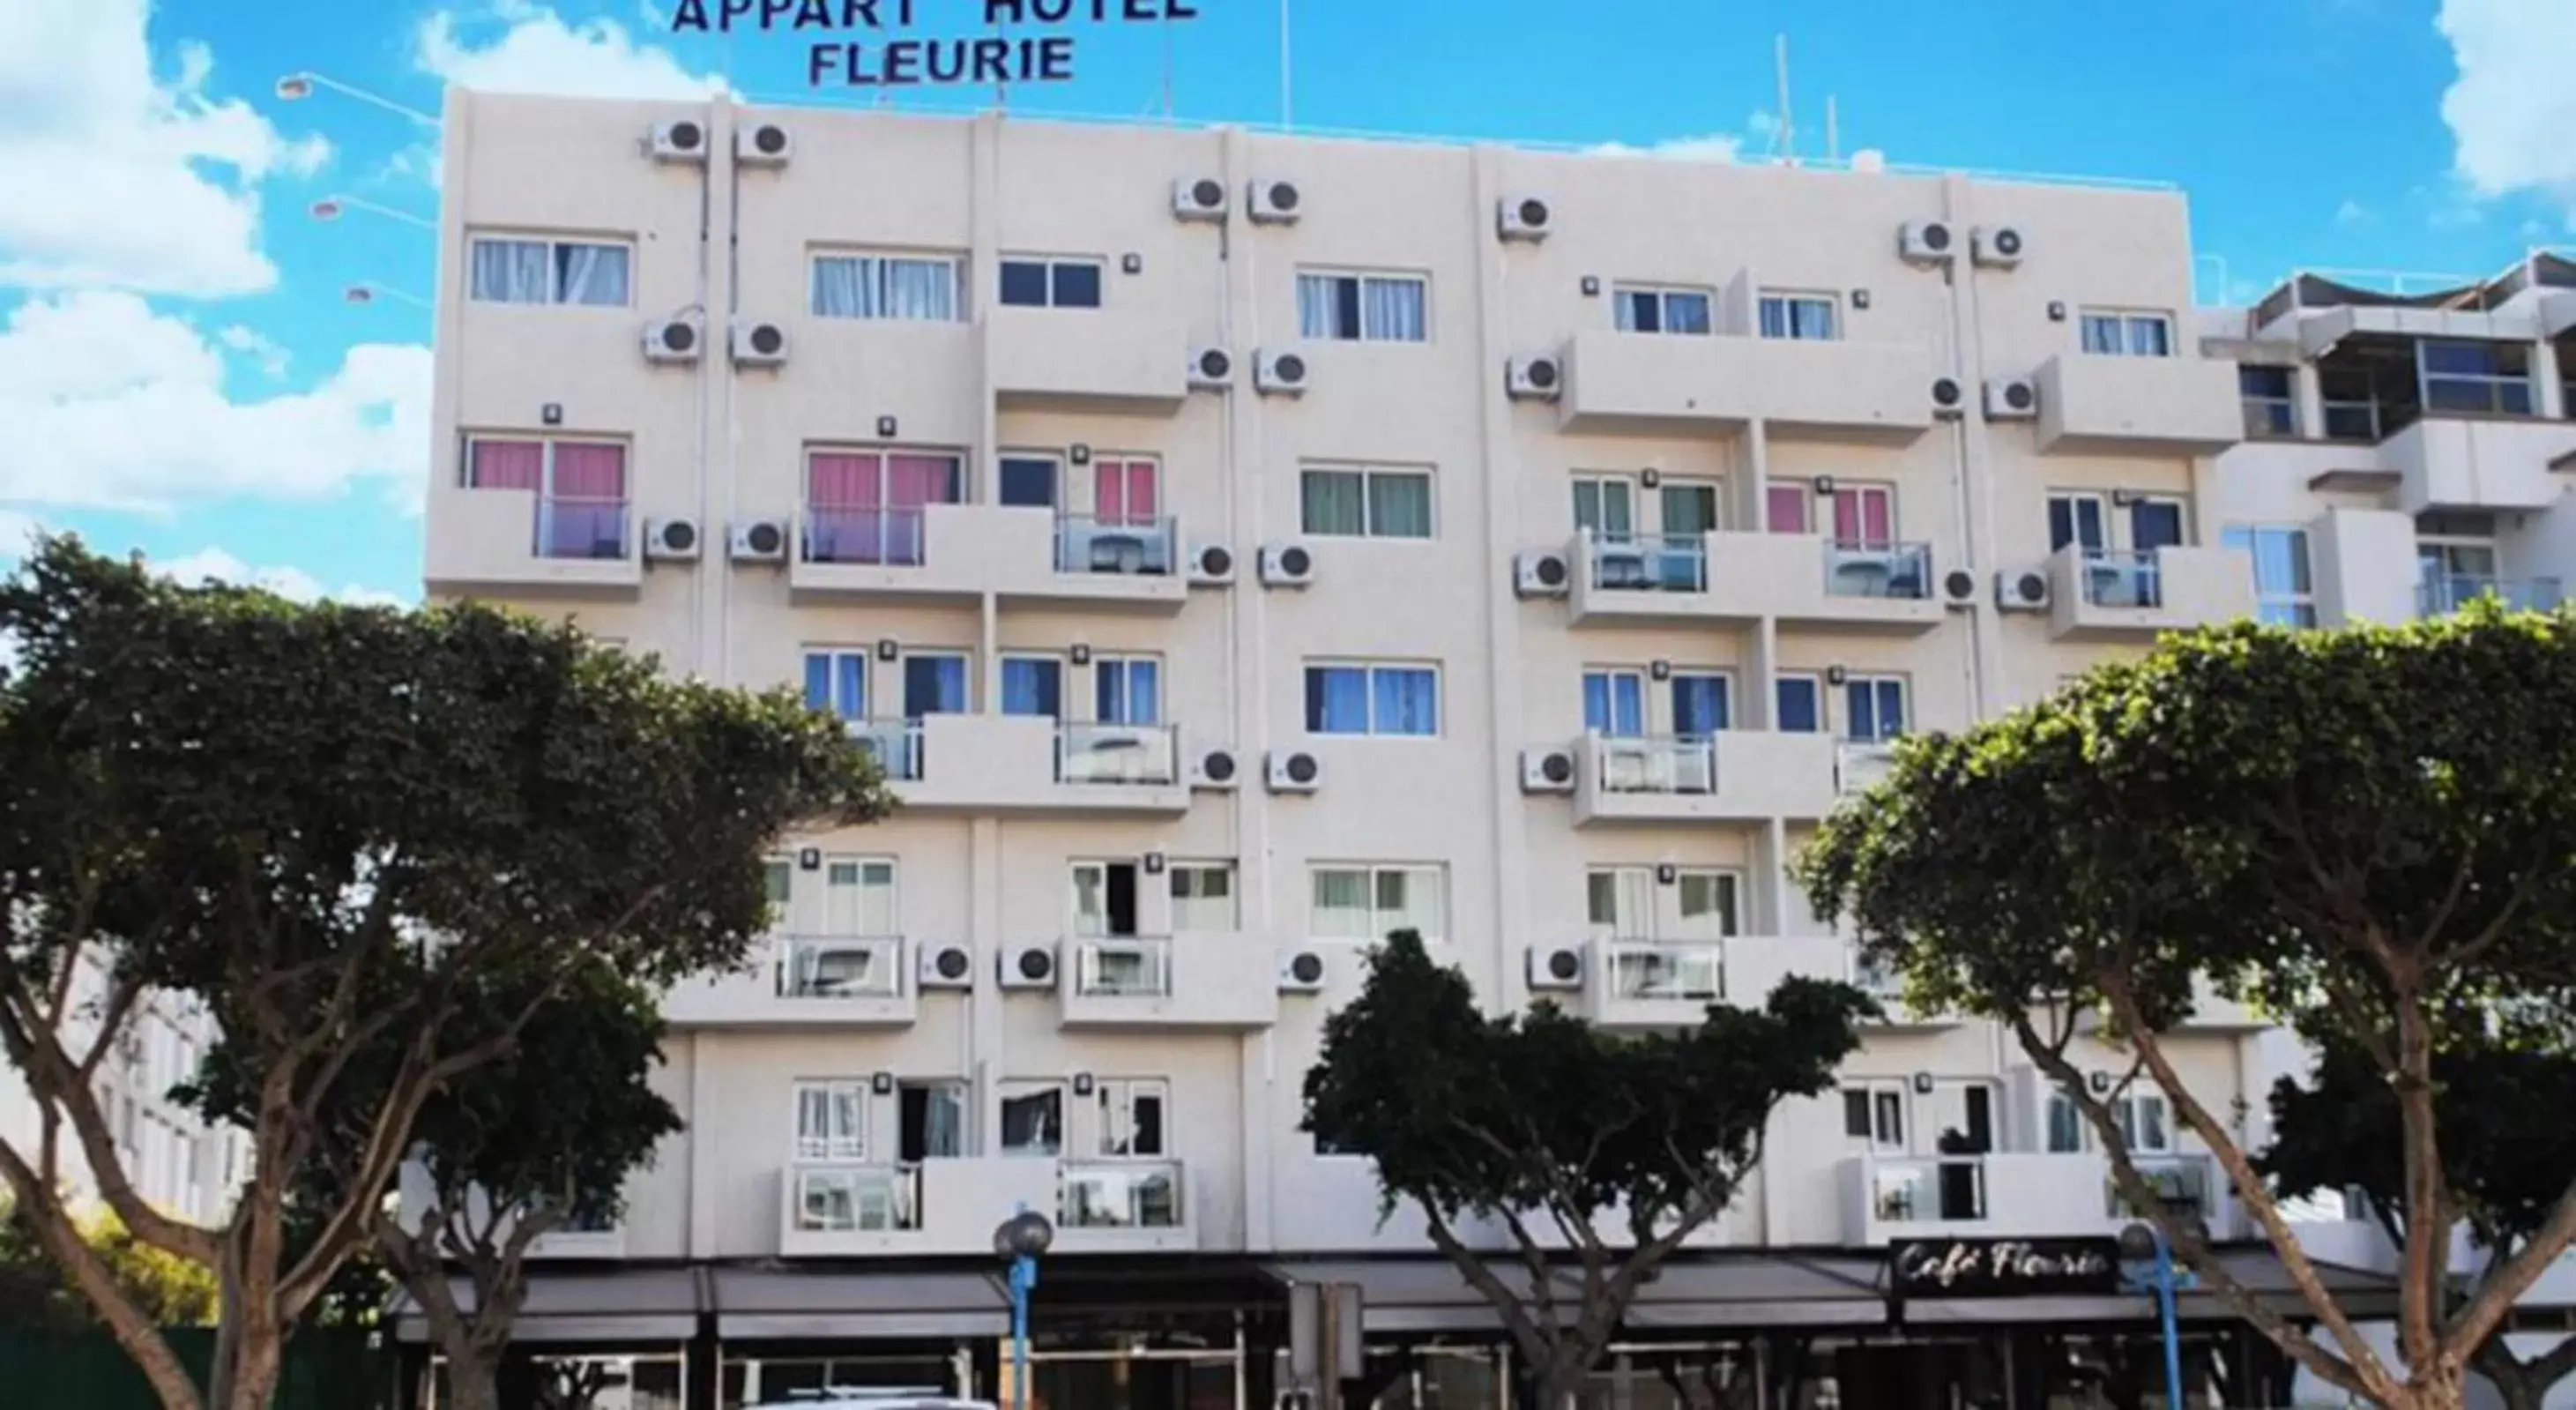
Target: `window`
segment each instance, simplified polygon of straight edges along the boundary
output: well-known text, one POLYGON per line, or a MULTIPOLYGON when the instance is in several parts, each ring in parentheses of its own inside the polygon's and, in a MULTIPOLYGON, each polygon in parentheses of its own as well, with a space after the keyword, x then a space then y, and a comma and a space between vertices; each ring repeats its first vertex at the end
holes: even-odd
POLYGON ((2316 626, 2316 585, 2308 574, 2308 531, 2304 528, 2279 528, 2258 523, 2241 523, 2228 529, 2220 541, 2231 549, 2243 549, 2254 561, 2254 616, 2277 626, 2316 626))
POLYGON ((1170 1155, 1167 1124, 1169 1085, 1161 1079, 1102 1079, 1094 1086, 1097 1103, 1096 1154, 1102 1157, 1162 1157, 1170 1155))
POLYGON ((1173 929, 1180 933, 1230 933, 1239 929, 1234 864, 1227 862, 1173 864, 1169 870, 1173 929))
POLYGON ((1133 726, 1160 725, 1159 659, 1148 657, 1096 657, 1094 665, 1095 719, 1100 723, 1133 726))
POLYGON ((2282 367, 2246 365, 2239 368, 2240 393, 2244 410, 2245 433, 2249 439, 2293 439, 2299 436, 2298 412, 2294 369, 2282 367))
POLYGON ((2128 548, 2144 555, 2162 547, 2186 545, 2185 502, 2173 496, 2148 494, 2132 494, 2127 508, 2128 548))
POLYGON ((1000 1153, 1005 1155, 1054 1157, 1062 1155, 1064 1138, 1064 1094, 1061 1085, 1052 1081, 1006 1081, 1000 1084, 1000 1153))
POLYGON ((1309 664, 1305 670, 1306 728, 1312 734, 1428 737, 1439 733, 1439 696, 1437 668, 1427 666, 1309 664))
POLYGON ((1613 290, 1615 327, 1624 332, 1705 335, 1712 331, 1710 295, 1706 291, 1642 286, 1618 286, 1613 290))
POLYGON ((1675 671, 1670 681, 1673 735, 1687 738, 1703 737, 1729 728, 1730 713, 1731 679, 1720 673, 1675 671))
POLYGON ((2522 343, 2425 341, 2417 345, 2424 406, 2427 411, 2527 416, 2533 412, 2528 346, 2522 343))
POLYGON ((809 709, 831 713, 844 720, 859 720, 867 717, 867 683, 870 665, 869 651, 859 648, 837 649, 808 649, 803 655, 805 703, 809 709))
POLYGON ((1587 670, 1583 678, 1585 731, 1613 738, 1635 738, 1645 736, 1643 673, 1630 669, 1587 670))
POLYGON ((1003 506, 1056 507, 1060 467, 1058 460, 1052 455, 1005 454, 999 461, 999 501, 1003 506))
POLYGON ((1623 477, 1587 475, 1575 477, 1572 482, 1573 514, 1576 529, 1603 541, 1616 542, 1633 539, 1636 531, 1635 490, 1633 482, 1623 477))
POLYGON ((965 1135, 968 1091, 966 1082, 949 1079, 899 1082, 897 1089, 899 1113, 898 1160, 908 1164, 932 1158, 958 1157, 966 1154, 965 1135))
POLYGON ((832 858, 826 865, 824 935, 838 937, 885 937, 899 934, 895 863, 889 859, 832 858))
POLYGON ((1811 494, 1807 485, 1796 483, 1772 483, 1765 488, 1765 512, 1767 529, 1772 533, 1803 534, 1811 532, 1811 494))
POLYGON ((774 856, 764 859, 764 888, 770 927, 775 928, 786 923, 789 916, 792 897, 793 859, 783 856, 774 856))
POLYGON ((1099 308, 1102 301, 1102 266, 1099 261, 1072 259, 1005 258, 1000 265, 1000 303, 1007 306, 1074 308, 1099 308))
POLYGON ((1420 275, 1300 272, 1297 287, 1300 334, 1308 340, 1427 342, 1427 280, 1420 275))
POLYGON ((1661 531, 1667 538, 1696 536, 1719 529, 1719 486, 1706 482, 1676 482, 1667 478, 1660 490, 1661 531))
POLYGON ((1368 467, 1311 467, 1301 472, 1301 510, 1304 533, 1320 536, 1417 539, 1433 538, 1432 478, 1429 472, 1368 467))
POLYGON ((1062 683, 1063 663, 1059 658, 1022 655, 1004 656, 1001 663, 1002 709, 1004 714, 1062 719, 1062 683))
POLYGON ((1318 866, 1312 871, 1311 937, 1372 942, 1398 929, 1412 929, 1433 943, 1445 937, 1444 874, 1439 866, 1413 865, 1318 866))
POLYGON ((1798 340, 1834 340, 1840 337, 1839 300, 1832 294, 1767 292, 1759 296, 1759 333, 1764 338, 1798 340))
POLYGON ((624 307, 630 304, 630 247, 624 243, 476 236, 470 244, 469 298, 479 302, 624 307))
POLYGON ((1653 869, 1645 867, 1608 867, 1588 869, 1586 875, 1588 921, 1594 938, 1614 940, 1643 940, 1654 935, 1655 883, 1653 869))
POLYGON ((1704 941, 1724 938, 1738 934, 1741 879, 1736 872, 1708 869, 1686 869, 1679 872, 1677 882, 1680 922, 1679 939, 1704 941))
POLYGON ((621 559, 627 556, 627 516, 626 446, 620 443, 558 439, 505 439, 474 437, 467 440, 464 473, 465 488, 532 491, 537 499, 536 551, 540 557, 576 559, 621 559))
POLYGON ((2170 318, 2163 313, 2114 310, 2083 310, 2080 315, 2082 350, 2089 354, 2164 357, 2172 355, 2170 318))
POLYGON ((967 659, 961 654, 947 652, 906 653, 901 663, 903 686, 902 717, 915 722, 930 714, 964 713, 969 710, 967 659))
POLYGON ((1833 516, 1833 536, 1837 544, 1848 547, 1887 549, 1895 544, 1893 508, 1894 490, 1892 486, 1838 484, 1829 497, 1833 516))
POLYGON ((952 255, 818 254, 812 259, 809 292, 809 312, 816 317, 962 322, 962 262, 952 255))
POLYGON ((2166 1099, 2161 1094, 2135 1093, 2112 1103, 2112 1114, 2126 1144, 2133 1153, 2167 1153, 2173 1149, 2173 1136, 2166 1099))
POLYGON ((2368 367, 2333 367, 2321 365, 2318 370, 2324 437, 2333 440, 2376 442, 2381 438, 2383 422, 2378 385, 2368 367))
POLYGON ((1783 732, 1820 732, 1823 728, 1823 712, 1821 706, 1821 682, 1815 675, 1804 673, 1783 673, 1777 679, 1775 687, 1775 728, 1783 732))
POLYGON ((1096 459, 1091 467, 1093 518, 1103 525, 1152 527, 1157 524, 1161 503, 1159 462, 1148 458, 1126 457, 1111 459, 1096 459))
POLYGON ((2104 497, 2091 493, 2053 493, 2048 500, 2051 552, 2074 545, 2096 554, 2109 548, 2104 497))
POLYGON ((1899 1084, 1875 1084, 1847 1087, 1842 1090, 1846 1136, 1868 1142, 1875 1151, 1901 1153, 1906 1149, 1905 1126, 1905 1093, 1899 1084))
POLYGON ((2045 1150, 2049 1153, 2073 1153, 2082 1151, 2085 1147, 2083 1122, 2074 1101, 2061 1091, 2053 1091, 2049 1094, 2046 1113, 2045 1150))
POLYGON ((1089 939, 1135 937, 1139 932, 1138 865, 1131 861, 1103 862, 1086 861, 1071 864, 1072 929, 1075 937, 1089 939))
POLYGON ((857 1161, 865 1159, 866 1109, 869 1085, 863 1078, 797 1082, 795 1092, 797 1112, 796 1159, 816 1161, 857 1161))
POLYGON ((1899 677, 1853 675, 1849 677, 1845 686, 1846 699, 1845 738, 1853 742, 1885 742, 1894 740, 1906 730, 1906 682, 1899 677))
POLYGON ((962 457, 952 450, 815 449, 807 452, 803 551, 806 561, 916 567, 926 561, 925 515, 929 504, 955 504, 962 500, 962 457))

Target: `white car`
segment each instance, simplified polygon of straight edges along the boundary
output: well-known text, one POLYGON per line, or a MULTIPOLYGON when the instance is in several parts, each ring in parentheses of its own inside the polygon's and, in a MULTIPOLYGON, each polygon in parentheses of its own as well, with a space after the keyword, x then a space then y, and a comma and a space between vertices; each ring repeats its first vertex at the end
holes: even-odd
POLYGON ((853 1410, 999 1410, 992 1402, 962 1399, 950 1396, 933 1387, 901 1388, 851 1387, 827 1387, 818 1389, 791 1391, 781 1400, 765 1400, 745 1410, 853 1410))

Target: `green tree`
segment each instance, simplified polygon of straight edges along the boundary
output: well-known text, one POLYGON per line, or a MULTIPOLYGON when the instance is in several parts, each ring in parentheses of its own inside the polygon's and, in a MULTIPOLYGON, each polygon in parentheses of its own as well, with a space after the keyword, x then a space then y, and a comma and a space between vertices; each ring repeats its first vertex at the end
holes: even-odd
POLYGON ((0 689, 0 1045, 37 1096, 42 1134, 33 1151, 0 1142, 0 1172, 34 1231, 172 1410, 263 1410, 280 1371, 283 1338, 370 1235, 376 1202, 438 1091, 507 1055, 540 1000, 584 968, 605 964, 642 984, 738 962, 767 922, 761 857, 790 826, 868 820, 887 806, 880 778, 842 730, 783 691, 755 694, 663 679, 650 663, 592 647, 577 631, 471 605, 414 611, 292 604, 257 590, 177 587, 58 538, 44 542, 0 591, 0 631, 18 654, 0 689), (91 1087, 138 997, 155 989, 196 995, 259 1084, 247 1108, 253 1172, 222 1229, 203 1228, 154 1210, 137 1196, 91 1087), (136 1303, 118 1288, 55 1193, 57 1133, 75 1142, 109 1204, 142 1243, 218 1269, 223 1305, 209 1386, 201 1394, 136 1303), (320 1123, 359 1057, 388 1043, 399 1056, 380 1082, 343 1198, 290 1229, 290 1192, 327 1140, 320 1123), (524 978, 526 1001, 467 1034, 453 1020, 494 971, 524 978), (82 973, 103 975, 96 995, 71 1004, 82 973))
MULTIPOLYGON (((2516 1047, 2476 1039, 2435 1055, 2431 1073, 2442 1100, 2436 1116, 2445 1180, 2480 1257, 2481 1278, 2501 1269, 2544 1225, 2576 1169, 2576 1124, 2534 1115, 2576 1111, 2576 1058, 2559 1045, 2516 1047)), ((2366 1054, 2343 1044, 2323 1050, 2308 1083, 2284 1078, 2271 1094, 2273 1140, 2255 1165, 2284 1198, 2358 1188, 2395 1245, 2405 1243, 2407 1220, 2403 1127, 2395 1093, 2366 1054)), ((2499 1330, 2474 1349, 2470 1365, 2493 1382, 2508 1410, 2539 1410, 2550 1388, 2576 1369, 2576 1336, 2563 1336, 2544 1352, 2525 1358, 2499 1330)))
POLYGON ((2388 1407, 2458 1407, 2470 1358, 2576 1230, 2576 1172, 2556 1168, 2547 1216, 2468 1299, 2447 1296, 2447 1251, 2467 1200, 2444 1160, 2434 1056, 2501 1017, 2565 1027, 2576 970, 2576 735, 2563 721, 2576 681, 2576 620, 2479 610, 2401 627, 2295 632, 2245 625, 2167 640, 2141 662, 2104 666, 2047 700, 1959 737, 1921 737, 1900 748, 1891 777, 1833 817, 1800 861, 1815 911, 1848 918, 1869 952, 1904 974, 1912 1001, 1998 1019, 2089 1122, 2127 1199, 2149 1212, 2199 1278, 2315 1376, 2388 1407), (2373 1350, 2324 1286, 2223 1112, 2179 1079, 2167 1045, 2173 1028, 2212 992, 2283 1020, 2316 1045, 2363 1053, 2396 1104, 2406 1217, 2398 1278, 2397 1365, 2373 1350), (2110 1104, 2137 1080, 2150 1081, 2217 1161, 2284 1264, 2323 1339, 2253 1298, 2210 1253, 2206 1237, 2143 1182, 2110 1104), (2096 1018, 2126 1044, 2133 1066, 2112 1093, 2094 1093, 2066 1055, 2073 1035, 2096 1018))
MULTIPOLYGON (((123 1226, 112 1211, 100 1209, 79 1220, 79 1234, 123 1295, 158 1326, 206 1326, 217 1321, 218 1289, 212 1270, 139 1242, 123 1226)), ((67 1331, 98 1325, 95 1316, 40 1245, 26 1221, 17 1219, 12 1201, 0 1198, 0 1325, 67 1331)))
POLYGON ((1876 1012, 1869 998, 1847 985, 1795 978, 1782 982, 1763 1011, 1712 1004, 1699 1026, 1673 1033, 1607 1033, 1542 1002, 1525 1015, 1487 1017, 1462 973, 1432 960, 1416 933, 1400 930, 1372 955, 1364 992, 1326 1020, 1320 1062, 1306 1075, 1304 1128, 1328 1147, 1373 1158, 1379 1173, 1382 1217, 1407 1199, 1424 1212, 1433 1244, 1497 1310, 1544 1407, 1566 1406, 1615 1334, 1641 1283, 1693 1233, 1721 1215, 1760 1156, 1769 1115, 1781 1099, 1830 1091, 1838 1064, 1859 1045, 1854 1023, 1876 1012), (1500 1266, 1469 1247, 1459 1225, 1467 1217, 1497 1221, 1509 1233, 1518 1267, 1500 1266), (1596 1218, 1623 1218, 1625 1240, 1603 1235, 1596 1218), (1557 1254, 1572 1255, 1571 1277, 1557 1254))

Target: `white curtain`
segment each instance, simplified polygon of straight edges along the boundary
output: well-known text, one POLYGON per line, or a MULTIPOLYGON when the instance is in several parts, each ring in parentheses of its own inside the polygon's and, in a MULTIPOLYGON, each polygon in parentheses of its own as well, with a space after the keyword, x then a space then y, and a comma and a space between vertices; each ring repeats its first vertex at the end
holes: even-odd
POLYGON ((629 251, 622 246, 567 243, 556 247, 558 302, 594 306, 623 306, 628 303, 629 251))
POLYGON ((1363 336, 1372 340, 1420 342, 1426 339, 1424 282, 1411 279, 1372 279, 1363 280, 1363 336))
POLYGON ((1302 516, 1305 533, 1321 535, 1358 536, 1366 532, 1362 476, 1359 472, 1310 470, 1304 473, 1302 488, 1302 516))
POLYGON ((933 321, 955 321, 957 317, 957 278, 954 266, 944 261, 909 259, 886 259, 879 262, 884 271, 883 309, 880 316, 933 321))
POLYGON ((809 311, 817 317, 855 318, 869 316, 867 267, 874 262, 848 257, 823 257, 814 260, 811 265, 809 311))
POLYGON ((1367 872, 1355 870, 1316 870, 1312 875, 1310 930, 1316 938, 1361 940, 1380 938, 1373 933, 1367 872))
POLYGON ((1368 477, 1369 532, 1375 537, 1426 539, 1432 536, 1430 476, 1411 474, 1378 474, 1368 477))
POLYGON ((906 319, 930 321, 956 321, 959 315, 956 265, 943 260, 858 256, 827 256, 813 260, 810 282, 810 311, 817 317, 906 319))
POLYGON ((479 239, 472 246, 471 297, 478 301, 514 303, 547 303, 550 273, 548 247, 543 241, 479 239))
POLYGON ((1336 287, 1340 280, 1333 275, 1299 274, 1297 285, 1300 336, 1311 341, 1336 337, 1336 287))

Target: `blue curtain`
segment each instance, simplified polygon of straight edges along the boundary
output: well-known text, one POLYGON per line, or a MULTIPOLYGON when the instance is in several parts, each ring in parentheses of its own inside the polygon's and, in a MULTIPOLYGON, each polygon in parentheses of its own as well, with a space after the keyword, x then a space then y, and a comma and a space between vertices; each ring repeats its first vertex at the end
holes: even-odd
POLYGON ((1309 667, 1306 673, 1306 725, 1308 732, 1320 734, 1366 734, 1369 730, 1368 674, 1364 669, 1349 667, 1309 667))
POLYGON ((1820 728, 1817 683, 1810 679, 1780 679, 1776 688, 1776 727, 1782 732, 1815 732, 1820 728))
POLYGON ((809 709, 831 712, 844 719, 864 719, 866 712, 865 675, 869 658, 862 652, 828 652, 818 651, 805 654, 805 701, 809 709))
POLYGON ((1438 731, 1437 677, 1433 671, 1418 668, 1380 669, 1374 672, 1375 734, 1434 736, 1438 731))
POLYGON ((1639 677, 1628 673, 1590 672, 1584 676, 1585 727, 1587 731, 1610 737, 1635 737, 1643 734, 1642 686, 1639 677))
POLYGON ((1858 741, 1891 741, 1905 731, 1903 690, 1897 681, 1852 681, 1846 688, 1847 726, 1849 738, 1858 741))
POLYGON ((1100 662, 1095 671, 1095 691, 1096 719, 1104 723, 1144 726, 1159 724, 1159 663, 1147 660, 1100 662))
POLYGON ((966 707, 966 664, 962 656, 911 656, 904 661, 904 710, 906 717, 916 719, 929 714, 963 712, 966 707))
POLYGON ((1728 728, 1729 704, 1726 677, 1712 675, 1675 675, 1671 682, 1674 734, 1687 737, 1703 736, 1728 728))
POLYGON ((832 659, 830 653, 806 653, 804 660, 804 697, 807 708, 818 711, 832 709, 831 676, 832 659))
POLYGON ((1003 710, 1005 714, 1061 717, 1061 663, 1051 659, 1033 658, 1008 658, 1002 663, 1003 710))

